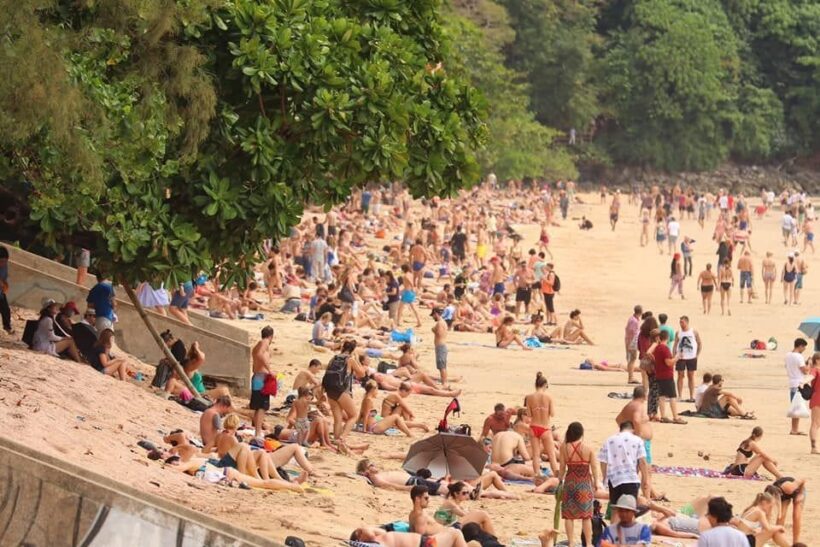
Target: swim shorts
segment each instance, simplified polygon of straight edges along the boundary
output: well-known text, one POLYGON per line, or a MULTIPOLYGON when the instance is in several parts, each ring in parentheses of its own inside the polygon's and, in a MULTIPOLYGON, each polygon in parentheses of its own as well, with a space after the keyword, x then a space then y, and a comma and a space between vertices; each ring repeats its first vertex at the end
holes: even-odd
POLYGON ((752 273, 747 271, 740 271, 740 289, 748 288, 752 288, 752 273))
POLYGON ((436 345, 435 348, 435 354, 436 368, 439 370, 446 370, 447 366, 448 349, 446 345, 436 345))
POLYGON ((646 463, 650 466, 653 462, 652 455, 652 451, 651 446, 652 448, 651 440, 644 440, 645 449, 646 453, 646 463))
POLYGON ((493 294, 502 294, 502 296, 505 292, 505 287, 503 282, 499 283, 494 284, 493 294))
POLYGON ((412 265, 412 270, 415 272, 421 271, 424 267, 424 263, 420 262, 413 262, 412 265))
POLYGON ((675 370, 679 372, 686 371, 697 371, 697 357, 692 359, 679 359, 675 365, 675 370))
POLYGON ((407 304, 414 304, 416 300, 416 295, 415 291, 409 290, 404 290, 401 294, 401 302, 407 304))
POLYGON ((249 406, 251 410, 264 410, 266 411, 270 409, 270 396, 262 394, 261 390, 255 390, 251 392, 251 396, 249 406))

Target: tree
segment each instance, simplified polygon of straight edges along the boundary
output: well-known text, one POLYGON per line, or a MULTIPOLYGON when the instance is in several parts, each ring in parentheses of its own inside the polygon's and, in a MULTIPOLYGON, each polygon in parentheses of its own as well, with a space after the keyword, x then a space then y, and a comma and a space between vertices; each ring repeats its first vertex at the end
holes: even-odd
POLYGON ((44 241, 59 252, 79 236, 90 241, 99 263, 127 286, 138 280, 166 281, 171 287, 203 270, 218 272, 221 283, 243 282, 263 238, 282 238, 298 220, 306 203, 329 205, 344 200, 354 188, 371 181, 403 179, 414 195, 448 195, 480 179, 475 153, 484 139, 483 102, 476 90, 447 73, 448 46, 439 21, 440 0, 353 2, 338 0, 238 0, 220 3, 215 0, 58 2, 22 0, 0 14, 5 40, 0 65, 15 76, 0 84, 0 127, 9 131, 0 138, 2 178, 27 198, 44 241))
POLYGON ((536 121, 529 107, 530 102, 526 85, 519 83, 520 75, 505 66, 502 51, 514 34, 507 24, 504 8, 487 0, 480 2, 463 0, 455 5, 455 13, 448 17, 445 27, 454 45, 452 58, 448 65, 450 70, 467 80, 483 94, 490 107, 487 119, 488 136, 486 147, 479 152, 478 157, 484 171, 494 171, 500 180, 519 179, 530 177, 571 178, 578 175, 569 154, 554 144, 561 133, 536 121))

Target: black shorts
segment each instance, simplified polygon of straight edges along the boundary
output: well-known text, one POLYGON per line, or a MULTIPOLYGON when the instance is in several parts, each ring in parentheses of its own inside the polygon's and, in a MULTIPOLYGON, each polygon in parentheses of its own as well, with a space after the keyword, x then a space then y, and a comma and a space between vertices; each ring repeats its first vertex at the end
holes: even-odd
POLYGON ((554 300, 554 294, 550 294, 544 293, 544 298, 546 307, 548 312, 551 313, 555 313, 554 300))
POLYGON ((410 476, 406 483, 406 486, 415 486, 420 485, 426 487, 430 496, 437 496, 439 493, 440 482, 430 480, 415 476, 410 476))
POLYGON ((675 399, 677 397, 675 381, 674 379, 664 379, 662 380, 656 380, 658 386, 658 390, 659 396, 675 399))
POLYGON ((675 366, 675 371, 681 372, 685 370, 693 372, 697 370, 697 357, 692 359, 682 359, 678 360, 675 366))
POLYGON ((266 411, 270 409, 270 396, 266 395, 263 395, 261 391, 252 391, 249 405, 251 410, 257 410, 261 409, 266 411))
POLYGON ((609 500, 611 504, 616 503, 621 496, 627 494, 633 496, 637 499, 640 489, 640 483, 626 483, 615 486, 608 482, 609 496, 609 500))
POLYGON ((525 304, 529 304, 531 300, 531 288, 517 288, 516 293, 515 302, 524 302, 525 304))

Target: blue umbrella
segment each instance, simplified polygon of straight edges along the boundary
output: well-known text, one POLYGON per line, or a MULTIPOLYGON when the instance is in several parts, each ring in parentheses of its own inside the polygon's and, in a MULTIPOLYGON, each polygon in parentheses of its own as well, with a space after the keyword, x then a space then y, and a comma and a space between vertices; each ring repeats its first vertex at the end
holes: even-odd
POLYGON ((820 332, 820 317, 811 317, 802 321, 799 327, 799 330, 810 338, 815 339, 820 332))

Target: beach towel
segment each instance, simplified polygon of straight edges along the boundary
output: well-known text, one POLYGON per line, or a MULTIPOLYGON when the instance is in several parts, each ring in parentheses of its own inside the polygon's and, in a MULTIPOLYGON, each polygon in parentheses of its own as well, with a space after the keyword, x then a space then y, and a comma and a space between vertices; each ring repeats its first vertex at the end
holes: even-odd
POLYGON ((413 344, 415 339, 414 332, 412 328, 408 328, 403 332, 399 330, 394 329, 391 333, 391 340, 395 342, 404 343, 408 343, 413 344))
POLYGON ((694 467, 678 466, 662 466, 652 465, 653 473, 682 477, 689 477, 744 480, 765 481, 768 479, 757 475, 747 478, 742 476, 730 475, 718 470, 694 467))
POLYGON ((610 398, 619 399, 631 399, 632 397, 629 393, 623 392, 611 392, 606 395, 610 398))
MULTIPOLYGON (((477 347, 495 349, 499 349, 512 350, 516 349, 521 350, 521 348, 517 346, 510 346, 507 348, 499 348, 492 344, 485 344, 477 342, 448 342, 448 344, 464 346, 477 347)), ((567 350, 572 349, 568 346, 564 345, 550 345, 538 342, 542 345, 535 349, 558 350, 567 350)))
POLYGON ((531 336, 523 340, 524 346, 535 349, 539 349, 543 348, 543 344, 535 337, 531 336))
POLYGON ((682 416, 700 418, 724 419, 728 419, 728 416, 720 417, 715 417, 708 415, 695 411, 689 410, 679 412, 679 415, 682 416))

